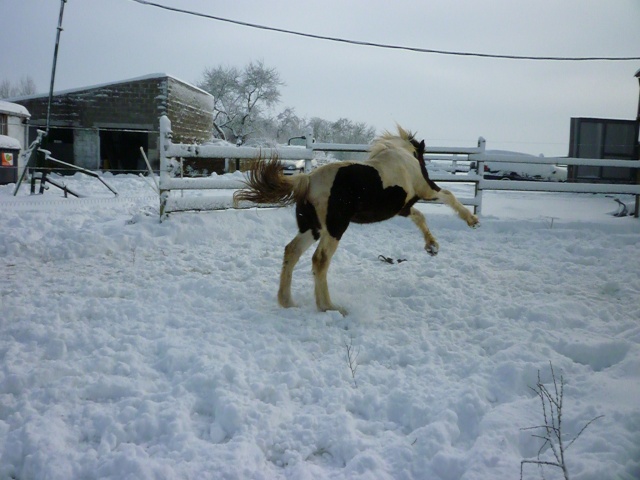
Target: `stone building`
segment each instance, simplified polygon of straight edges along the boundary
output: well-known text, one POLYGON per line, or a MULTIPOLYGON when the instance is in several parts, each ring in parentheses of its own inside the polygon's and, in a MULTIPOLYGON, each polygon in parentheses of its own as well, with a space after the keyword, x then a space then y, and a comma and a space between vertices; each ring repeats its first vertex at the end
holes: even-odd
MULTIPOLYGON (((50 129, 42 148, 49 150, 54 158, 91 170, 130 171, 147 169, 139 148, 144 149, 154 168, 158 167, 158 141, 159 117, 164 114, 168 115, 173 125, 174 142, 201 143, 211 139, 213 128, 213 98, 209 93, 166 74, 153 74, 147 76, 101 85, 80 88, 54 93, 50 111, 50 129)), ((35 138, 37 129, 45 129, 48 109, 48 94, 15 98, 10 100, 27 108, 31 112, 29 142, 35 138)))

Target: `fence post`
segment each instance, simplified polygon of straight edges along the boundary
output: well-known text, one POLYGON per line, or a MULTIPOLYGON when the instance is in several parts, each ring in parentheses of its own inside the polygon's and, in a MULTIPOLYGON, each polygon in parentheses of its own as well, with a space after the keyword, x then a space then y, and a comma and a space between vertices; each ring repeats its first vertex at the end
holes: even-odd
MULTIPOLYGON (((313 157, 313 144, 315 143, 315 139, 313 135, 313 130, 308 130, 305 136, 306 148, 312 152, 311 157, 313 157)), ((313 158, 307 158, 305 161, 305 173, 311 172, 312 168, 312 164, 313 158)))
POLYGON ((160 161, 159 189, 160 203, 160 222, 163 219, 169 194, 169 190, 165 188, 170 180, 169 171, 170 167, 167 152, 171 144, 172 133, 171 126, 171 122, 166 115, 161 115, 160 120, 159 149, 160 161))
MULTIPOLYGON (((482 188, 481 184, 484 173, 484 161, 476 161, 476 174, 479 178, 475 183, 475 198, 477 205, 474 206, 474 214, 481 215, 482 207, 482 188)), ((481 154, 485 153, 486 145, 486 141, 483 137, 479 137, 477 145, 480 153, 481 154)))
MULTIPOLYGON (((636 207, 633 213, 634 218, 640 218, 640 195, 636 195, 636 207)), ((636 168, 636 185, 640 185, 640 168, 636 168)), ((638 102, 638 121, 640 124, 640 99, 638 102)), ((638 160, 640 163, 640 144, 638 147, 638 160)), ((640 80, 640 77, 637 78, 640 80)))

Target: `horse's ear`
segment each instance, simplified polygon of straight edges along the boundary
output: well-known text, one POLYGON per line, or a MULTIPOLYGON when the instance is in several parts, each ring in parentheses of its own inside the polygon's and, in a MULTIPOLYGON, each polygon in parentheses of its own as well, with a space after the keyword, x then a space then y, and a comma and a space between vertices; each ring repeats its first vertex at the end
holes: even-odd
POLYGON ((423 163, 423 158, 425 151, 425 142, 423 139, 418 145, 417 151, 416 152, 416 156, 421 163, 423 163))

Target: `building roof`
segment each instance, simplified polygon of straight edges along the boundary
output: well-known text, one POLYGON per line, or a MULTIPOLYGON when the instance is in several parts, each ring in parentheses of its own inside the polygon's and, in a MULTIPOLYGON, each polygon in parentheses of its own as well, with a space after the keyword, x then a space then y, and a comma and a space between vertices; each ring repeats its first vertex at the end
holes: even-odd
MULTIPOLYGON (((75 93, 90 90, 112 86, 120 84, 136 82, 154 79, 167 78, 171 78, 176 81, 190 86, 195 89, 200 91, 204 94, 211 96, 211 94, 191 84, 166 73, 155 73, 137 77, 112 82, 80 87, 59 91, 54 91, 53 94, 55 96, 75 93)), ((35 99, 44 97, 48 97, 49 93, 41 93, 37 94, 15 97, 7 100, 19 101, 35 99)))
POLYGON ((31 116, 28 110, 23 106, 15 103, 7 102, 9 101, 0 100, 0 113, 15 116, 24 118, 28 118, 31 116))

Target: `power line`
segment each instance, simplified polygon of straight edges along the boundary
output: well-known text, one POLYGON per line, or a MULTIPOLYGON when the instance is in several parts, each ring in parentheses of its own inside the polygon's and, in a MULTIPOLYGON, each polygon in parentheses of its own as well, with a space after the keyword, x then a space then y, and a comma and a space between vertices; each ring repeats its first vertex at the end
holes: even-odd
POLYGON ((444 55, 516 60, 555 61, 639 61, 640 57, 574 57, 507 55, 470 52, 451 51, 385 44, 312 34, 273 27, 230 19, 168 6, 145 0, 130 0, 138 3, 180 13, 252 28, 315 39, 355 45, 423 53, 444 55))

